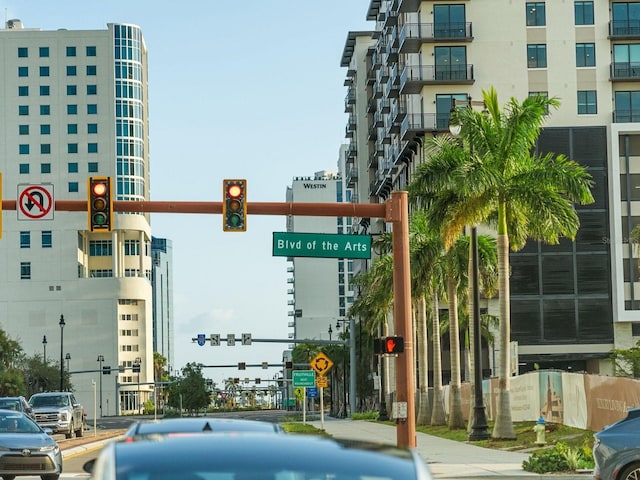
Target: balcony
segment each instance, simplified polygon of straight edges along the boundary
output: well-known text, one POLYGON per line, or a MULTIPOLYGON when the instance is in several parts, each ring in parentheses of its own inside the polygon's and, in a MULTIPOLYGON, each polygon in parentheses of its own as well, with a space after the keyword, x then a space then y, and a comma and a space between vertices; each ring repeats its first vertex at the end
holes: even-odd
POLYGON ((385 97, 390 98, 396 98, 399 96, 400 92, 399 78, 397 77, 390 76, 385 85, 384 88, 385 97))
POLYGON ((372 96, 374 98, 382 98, 384 94, 383 84, 377 84, 375 86, 374 84, 372 96))
POLYGON ((416 12, 421 3, 421 0, 398 0, 395 2, 397 5, 397 11, 400 13, 405 13, 416 12))
POLYGON ((473 40, 472 29, 472 22, 455 22, 446 24, 418 23, 407 23, 402 26, 399 35, 399 53, 418 53, 423 43, 432 43, 441 41, 450 43, 455 42, 469 42, 473 40))
POLYGON ((345 178, 346 186, 349 188, 354 188, 357 183, 358 177, 358 170, 356 166, 353 166, 349 168, 348 167, 345 178))
POLYGON ((383 98, 380 102, 380 112, 384 114, 389 113, 390 109, 390 99, 388 98, 383 98))
MULTIPOLYGON (((437 114, 431 113, 414 113, 408 114, 402 120, 400 132, 402 140, 407 141, 414 139, 414 138, 424 136, 425 131, 438 131, 437 118, 437 114)), ((447 120, 447 130, 448 128, 448 118, 447 120)))
POLYGON ((419 94, 423 86, 437 84, 474 84, 473 68, 473 64, 459 64, 461 65, 446 66, 432 65, 428 66, 408 65, 402 71, 400 82, 400 94, 419 94))
POLYGON ((611 81, 640 81, 640 62, 615 62, 611 64, 611 69, 610 73, 611 77, 611 81))
POLYGON ((350 143, 348 149, 347 147, 346 156, 347 160, 351 160, 355 158, 357 155, 357 148, 355 143, 350 143))
POLYGON ((383 84, 384 83, 388 80, 389 76, 389 67, 385 65, 378 69, 376 73, 376 80, 379 84, 383 84))
POLYGON ((379 158, 381 155, 378 151, 374 151, 370 154, 368 167, 371 168, 377 168, 379 164, 379 158))
POLYGON ((356 99, 355 89, 352 87, 350 87, 345 98, 345 113, 348 113, 353 111, 353 106, 355 105, 356 99))
POLYGON ((397 122, 401 122, 404 118, 407 113, 406 104, 403 100, 399 100, 394 102, 391 109, 391 117, 392 121, 397 122))
POLYGON ((376 141, 377 139, 377 128, 375 125, 371 125, 369 126, 368 135, 368 140, 371 141, 376 141))
POLYGON ((640 20, 614 20, 609 23, 609 38, 613 40, 630 39, 640 39, 640 20))
POLYGON ((613 114, 613 123, 636 123, 640 122, 640 111, 620 110, 615 110, 613 114))
POLYGON ((366 111, 369 113, 373 113, 373 112, 377 111, 377 100, 375 97, 371 97, 368 102, 366 111))
POLYGON ((345 137, 348 138, 353 138, 356 128, 356 121, 354 116, 353 115, 349 115, 349 117, 347 125, 345 129, 345 137))

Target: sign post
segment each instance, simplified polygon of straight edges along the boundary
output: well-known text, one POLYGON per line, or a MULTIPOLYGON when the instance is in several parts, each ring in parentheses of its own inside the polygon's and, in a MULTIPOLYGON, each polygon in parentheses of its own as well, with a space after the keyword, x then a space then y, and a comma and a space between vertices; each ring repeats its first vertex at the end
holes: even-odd
POLYGON ((293 388, 300 387, 304 388, 303 402, 303 424, 306 424, 306 387, 315 387, 315 372, 312 370, 295 370, 292 372, 293 388))
POLYGON ((321 428, 324 429, 324 407, 323 400, 324 396, 323 391, 327 384, 327 377, 323 375, 333 366, 333 363, 329 357, 321 351, 311 360, 310 365, 315 372, 320 376, 317 379, 316 384, 320 389, 320 406, 321 424, 321 428))

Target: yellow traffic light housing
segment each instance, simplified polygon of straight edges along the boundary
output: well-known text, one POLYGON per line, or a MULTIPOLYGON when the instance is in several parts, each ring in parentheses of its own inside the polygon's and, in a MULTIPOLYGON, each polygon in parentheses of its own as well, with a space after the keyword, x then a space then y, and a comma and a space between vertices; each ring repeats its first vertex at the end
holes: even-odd
POLYGON ((247 204, 246 201, 246 185, 247 183, 245 179, 225 179, 223 182, 223 201, 222 205, 223 227, 223 231, 232 232, 246 231, 247 204))
POLYGON ((88 180, 88 225, 90 231, 104 232, 108 232, 112 230, 113 222, 113 201, 111 177, 90 177, 88 180))

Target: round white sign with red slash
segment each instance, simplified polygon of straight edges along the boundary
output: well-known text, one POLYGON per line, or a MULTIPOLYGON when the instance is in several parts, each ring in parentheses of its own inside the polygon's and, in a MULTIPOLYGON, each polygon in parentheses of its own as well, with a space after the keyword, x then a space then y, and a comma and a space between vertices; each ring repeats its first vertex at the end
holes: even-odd
POLYGON ((26 185, 18 185, 17 206, 18 220, 52 220, 54 216, 54 205, 53 184, 26 185))

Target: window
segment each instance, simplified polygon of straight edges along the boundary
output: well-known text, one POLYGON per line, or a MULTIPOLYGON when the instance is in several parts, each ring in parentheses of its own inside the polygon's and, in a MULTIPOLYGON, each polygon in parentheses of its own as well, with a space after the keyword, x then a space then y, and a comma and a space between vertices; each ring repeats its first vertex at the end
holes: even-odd
POLYGON ((66 49, 66 56, 69 57, 75 57, 76 55, 76 47, 74 46, 67 46, 66 49))
POLYGON ((109 240, 91 240, 89 247, 89 256, 112 256, 112 242, 109 240))
POLYGON ((40 167, 40 172, 43 174, 50 174, 51 172, 51 164, 49 163, 42 163, 40 167))
POLYGON ((67 85, 66 89, 67 91, 67 95, 77 95, 77 86, 75 85, 67 85))
POLYGON ((28 77, 28 67, 24 66, 20 66, 22 67, 18 67, 18 76, 21 77, 28 77))
POLYGON ((21 231, 20 234, 20 248, 30 248, 30 232, 28 231, 21 231))
POLYGON ((45 58, 49 57, 49 47, 39 47, 39 55, 41 58, 45 58))
POLYGON ((29 115, 29 106, 27 105, 19 105, 18 111, 19 109, 19 115, 23 116, 28 115, 29 115))
POLYGON ((97 67, 94 65, 87 65, 86 68, 86 75, 89 76, 95 76, 97 73, 97 67))
POLYGON ((78 173, 78 163, 76 162, 69 162, 68 165, 68 173, 78 173))
POLYGON ((87 133, 90 134, 97 134, 98 132, 98 124, 94 123, 91 123, 87 124, 87 133))
POLYGON ((577 91, 578 110, 578 114, 597 114, 597 99, 595 90, 589 90, 587 91, 577 91))
POLYGON ((31 263, 29 262, 21 262, 20 265, 20 278, 23 279, 31 279, 31 263))
POLYGON ((48 66, 43 66, 39 67, 39 73, 41 77, 48 77, 50 74, 50 70, 48 66))
POLYGON ((27 144, 20 144, 19 147, 19 154, 22 155, 29 154, 29 145, 27 144))
POLYGON ((98 163, 96 162, 89 162, 88 165, 88 172, 91 173, 97 173, 98 171, 98 163))
POLYGON ((591 67, 595 66, 595 43, 577 43, 576 46, 576 67, 591 67))
POLYGON ((68 124, 67 127, 67 133, 70 134, 77 134, 78 132, 78 125, 76 124, 68 124))
POLYGON ((51 131, 51 125, 47 124, 41 124, 40 127, 40 134, 43 135, 50 135, 51 131))
POLYGON ((42 231, 41 234, 41 244, 42 248, 51 248, 52 246, 52 231, 42 231))
POLYGON ((89 143, 88 146, 88 153, 98 153, 98 143, 89 143))
POLYGON ((40 108, 40 115, 50 115, 50 105, 41 105, 40 108))
POLYGON ((467 80, 466 51, 466 47, 455 47, 435 47, 434 51, 435 61, 435 78, 438 80, 467 80))
POLYGON ((640 13, 639 4, 636 2, 611 2, 611 12, 612 18, 610 35, 622 35, 626 36, 633 35, 638 35, 640 32, 640 13))
POLYGON ((18 89, 18 96, 28 96, 29 94, 29 87, 27 86, 19 86, 18 89))
POLYGON ((72 154, 74 153, 78 153, 78 144, 76 143, 69 143, 68 146, 68 153, 72 154))
POLYGON ((77 74, 77 67, 75 66, 67 66, 66 69, 66 75, 69 76, 76 76, 77 74))
POLYGON ((615 122, 636 122, 640 121, 640 91, 619 91, 615 93, 615 122))
POLYGON ((43 154, 50 154, 51 152, 51 145, 49 144, 41 144, 40 147, 40 153, 43 154))
POLYGON ((137 240, 125 240, 124 245, 124 254, 127 255, 136 256, 140 255, 140 242, 137 240))
POLYGON ((79 186, 78 182, 68 182, 68 192, 73 193, 77 193, 79 190, 79 186))
POLYGON ((19 164, 19 173, 22 174, 29 174, 30 171, 29 164, 21 163, 23 164, 19 164))
POLYGON ((29 125, 19 125, 19 135, 28 135, 29 133, 29 125))
POLYGON ((97 93, 97 85, 87 85, 86 90, 87 95, 96 95, 97 93))
POLYGON ((67 114, 71 115, 75 115, 79 112, 78 111, 77 105, 73 104, 69 104, 68 106, 67 104, 67 114))
POLYGON ((97 114, 97 104, 88 104, 87 107, 87 114, 97 114))
POLYGON ((527 64, 528 68, 547 68, 546 46, 545 44, 527 44, 527 64))
POLYGON ((526 26, 542 26, 546 25, 545 16, 545 2, 526 2, 526 26))
POLYGON ((434 38, 443 38, 466 37, 467 35, 466 26, 465 5, 433 5, 434 33, 434 38))
POLYGON ((96 46, 87 46, 86 49, 86 56, 96 56, 96 46))
POLYGON ((43 96, 49 96, 50 94, 50 87, 48 86, 40 86, 40 95, 43 96))
POLYGON ((18 50, 18 57, 20 58, 24 58, 28 57, 28 48, 26 47, 19 47, 18 50))
POLYGON ((576 1, 574 4, 575 25, 594 25, 594 8, 593 1, 576 1))

